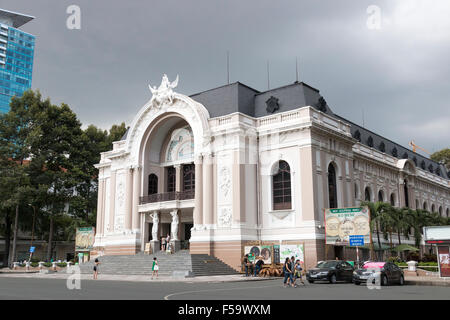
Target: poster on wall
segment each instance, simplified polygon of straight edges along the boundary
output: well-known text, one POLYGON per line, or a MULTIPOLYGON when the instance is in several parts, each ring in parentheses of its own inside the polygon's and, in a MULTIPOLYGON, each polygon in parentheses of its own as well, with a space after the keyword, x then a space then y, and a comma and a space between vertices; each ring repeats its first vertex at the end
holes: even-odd
POLYGON ((260 254, 265 265, 266 264, 271 264, 272 262, 272 246, 268 245, 263 245, 265 246, 261 246, 261 254, 260 254))
POLYGON ((75 250, 78 251, 89 251, 93 249, 93 247, 95 239, 95 228, 93 227, 81 227, 76 229, 75 246, 75 250))
POLYGON ((273 248, 273 261, 275 264, 279 264, 280 262, 280 245, 274 245, 273 248))
POLYGON ((438 246, 438 258, 440 274, 441 277, 450 277, 450 257, 449 246, 438 246))
POLYGON ((261 251, 261 247, 259 246, 245 246, 244 249, 244 254, 248 254, 248 258, 250 262, 254 262, 255 258, 260 255, 261 251))
POLYGON ((364 243, 370 243, 370 215, 369 208, 365 206, 366 207, 329 209, 325 209, 325 222, 326 244, 337 245, 349 245, 349 236, 354 235, 359 235, 364 236, 364 243))
POLYGON ((294 245, 281 245, 280 248, 280 259, 281 263, 284 263, 285 259, 294 256, 296 261, 298 259, 303 263, 305 262, 304 257, 304 245, 302 244, 296 244, 294 245))
POLYGON ((259 256, 261 256, 263 261, 264 261, 264 264, 271 264, 272 262, 272 246, 270 245, 265 245, 261 246, 245 246, 244 249, 244 254, 248 254, 249 259, 251 262, 255 262, 255 259, 259 256))

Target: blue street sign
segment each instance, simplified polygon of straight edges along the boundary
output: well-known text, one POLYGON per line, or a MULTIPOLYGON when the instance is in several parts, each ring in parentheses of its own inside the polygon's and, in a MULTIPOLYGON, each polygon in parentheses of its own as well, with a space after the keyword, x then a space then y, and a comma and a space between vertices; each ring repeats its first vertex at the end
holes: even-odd
POLYGON ((352 246, 364 246, 364 236, 362 235, 350 235, 349 238, 349 245, 352 246))
POLYGON ((30 249, 29 253, 30 251, 30 253, 34 253, 35 249, 35 247, 31 246, 30 249))

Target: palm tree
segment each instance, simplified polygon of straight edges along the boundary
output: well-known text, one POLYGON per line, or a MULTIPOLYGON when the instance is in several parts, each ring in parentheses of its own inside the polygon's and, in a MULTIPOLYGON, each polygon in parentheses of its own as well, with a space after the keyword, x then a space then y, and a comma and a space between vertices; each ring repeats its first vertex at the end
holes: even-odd
MULTIPOLYGON (((388 203, 380 202, 376 202, 376 203, 368 201, 363 201, 360 206, 368 206, 370 213, 370 226, 372 233, 374 229, 377 235, 377 240, 379 249, 381 249, 380 228, 382 217, 383 212, 385 212, 389 205, 388 203)), ((372 237, 370 237, 371 258, 372 260, 375 255, 373 243, 372 237)))

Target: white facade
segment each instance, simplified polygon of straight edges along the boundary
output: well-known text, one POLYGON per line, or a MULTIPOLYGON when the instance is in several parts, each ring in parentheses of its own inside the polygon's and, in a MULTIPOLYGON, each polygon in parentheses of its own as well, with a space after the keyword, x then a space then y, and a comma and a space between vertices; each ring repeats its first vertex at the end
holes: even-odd
POLYGON ((191 253, 207 253, 217 256, 235 268, 239 267, 244 245, 257 242, 272 243, 304 243, 307 266, 325 257, 323 209, 330 207, 328 175, 330 163, 336 170, 336 195, 337 207, 357 206, 363 199, 367 187, 371 195, 371 200, 377 200, 380 190, 387 202, 392 194, 397 206, 405 206, 404 184, 406 179, 410 207, 414 209, 417 201, 421 208, 425 202, 430 210, 432 205, 444 215, 450 211, 450 181, 416 167, 411 160, 402 160, 361 144, 352 137, 349 124, 309 106, 256 118, 239 112, 212 118, 205 106, 187 96, 172 91, 176 84, 164 79, 159 89, 151 88, 154 96, 136 115, 124 140, 115 142, 113 150, 102 154, 100 163, 97 229, 95 247, 99 254, 132 254, 144 249, 146 243, 153 241, 153 248, 159 247, 158 239, 170 232, 172 237, 180 241, 174 246, 189 246, 191 253), (290 170, 290 203, 284 208, 275 208, 273 174, 277 174, 280 161, 286 162, 290 170), (195 166, 195 183, 188 177, 195 166))

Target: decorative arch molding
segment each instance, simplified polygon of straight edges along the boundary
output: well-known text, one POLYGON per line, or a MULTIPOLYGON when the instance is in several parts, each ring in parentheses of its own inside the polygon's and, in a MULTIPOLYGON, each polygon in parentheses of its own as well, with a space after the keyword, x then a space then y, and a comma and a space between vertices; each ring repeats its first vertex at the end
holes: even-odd
POLYGON ((197 155, 210 152, 209 148, 211 139, 210 130, 208 120, 210 118, 209 113, 203 105, 195 101, 189 97, 178 93, 174 93, 172 103, 165 102, 159 106, 155 106, 151 99, 143 106, 134 119, 130 127, 130 132, 127 136, 125 144, 125 152, 129 154, 131 165, 139 165, 142 160, 141 150, 143 141, 145 141, 153 126, 160 122, 161 118, 165 118, 165 115, 172 114, 185 120, 192 129, 194 137, 194 154, 197 155))
POLYGON ((396 165, 401 171, 405 172, 410 175, 417 175, 416 165, 415 164, 413 160, 409 159, 401 159, 397 161, 397 165, 396 165))

